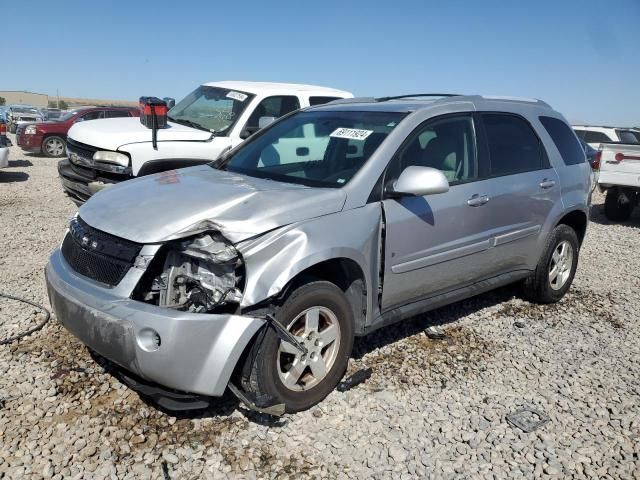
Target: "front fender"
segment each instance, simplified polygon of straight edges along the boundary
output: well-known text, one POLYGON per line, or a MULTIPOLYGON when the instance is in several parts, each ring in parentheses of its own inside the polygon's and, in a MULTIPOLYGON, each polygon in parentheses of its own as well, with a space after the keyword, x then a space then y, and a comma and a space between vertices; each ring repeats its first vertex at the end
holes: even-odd
POLYGON ((236 247, 244 258, 246 270, 246 282, 241 307, 245 308, 259 303, 280 293, 285 286, 298 275, 310 267, 327 260, 346 259, 354 261, 360 268, 363 274, 367 293, 367 312, 365 322, 368 323, 375 305, 373 292, 377 289, 379 265, 379 244, 381 221, 381 209, 379 203, 373 203, 360 208, 345 211, 286 226, 266 234, 256 239, 239 243, 236 247))

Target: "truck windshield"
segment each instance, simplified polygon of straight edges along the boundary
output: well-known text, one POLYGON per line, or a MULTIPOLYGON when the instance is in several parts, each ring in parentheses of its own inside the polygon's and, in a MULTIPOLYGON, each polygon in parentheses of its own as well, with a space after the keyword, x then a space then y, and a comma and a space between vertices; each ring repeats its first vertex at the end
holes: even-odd
POLYGON ((244 92, 203 85, 199 87, 178 103, 169 111, 168 118, 173 122, 220 134, 226 132, 231 128, 250 102, 254 95, 244 92))
POLYGON ((254 139, 245 144, 231 157, 213 166, 256 177, 320 187, 343 187, 366 162, 388 135, 404 117, 406 113, 390 112, 333 111, 308 111, 296 113, 278 122, 254 139))

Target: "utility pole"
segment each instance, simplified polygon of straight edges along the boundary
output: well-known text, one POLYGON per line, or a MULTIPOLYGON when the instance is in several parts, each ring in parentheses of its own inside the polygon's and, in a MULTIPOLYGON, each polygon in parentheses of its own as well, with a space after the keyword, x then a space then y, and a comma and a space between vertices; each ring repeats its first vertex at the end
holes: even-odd
POLYGON ((60 100, 59 95, 59 91, 57 88, 56 92, 57 102, 57 107, 59 110, 60 106, 60 100))

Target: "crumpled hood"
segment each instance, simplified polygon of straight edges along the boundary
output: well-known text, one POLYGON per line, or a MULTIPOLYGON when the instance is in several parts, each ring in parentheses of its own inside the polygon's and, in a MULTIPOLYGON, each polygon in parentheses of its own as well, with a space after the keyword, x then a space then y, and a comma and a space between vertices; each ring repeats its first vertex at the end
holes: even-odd
POLYGON ((80 208, 79 215, 90 226, 116 236, 140 243, 157 243, 190 235, 196 230, 215 229, 235 243, 284 225, 340 211, 345 203, 346 195, 342 190, 330 188, 315 188, 263 179, 217 170, 207 165, 201 165, 138 178, 109 187, 99 192, 80 208))
MULTIPOLYGON (((152 142, 152 130, 142 125, 138 117, 128 117, 126 118, 118 118, 95 120, 75 123, 69 131, 68 136, 75 141, 107 150, 114 151, 125 144, 148 142, 152 142)), ((157 142, 168 141, 206 141, 213 135, 209 132, 174 123, 168 121, 168 127, 157 131, 157 142)))

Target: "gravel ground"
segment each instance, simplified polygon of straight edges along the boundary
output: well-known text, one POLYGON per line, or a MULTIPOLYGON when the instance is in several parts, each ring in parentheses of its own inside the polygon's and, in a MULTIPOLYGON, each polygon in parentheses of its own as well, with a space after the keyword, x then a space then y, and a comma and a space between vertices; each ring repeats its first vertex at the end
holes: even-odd
MULTIPOLYGON (((40 332, 11 345, 0 347, 0 478, 111 479, 305 478, 541 478, 640 478, 640 349, 639 345, 640 233, 640 214, 625 224, 607 224, 602 215, 602 196, 595 195, 590 226, 574 285, 563 301, 554 306, 537 307, 520 300, 512 287, 498 290, 385 329, 357 341, 349 371, 371 366, 372 378, 345 393, 333 392, 322 404, 306 412, 276 420, 250 414, 229 395, 214 402, 207 411, 176 416, 159 410, 123 385, 88 354, 87 350, 53 320, 40 332), (508 424, 505 416, 525 406, 548 414, 549 422, 530 434, 508 424), (430 324, 442 324, 447 338, 431 341, 422 331, 430 324)), ((0 289, 48 305, 42 271, 49 253, 60 240, 75 206, 64 196, 57 179, 56 161, 24 154, 14 146, 10 168, 0 171, 0 289)), ((39 320, 33 309, 0 299, 0 336, 39 320)))

